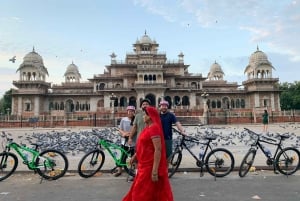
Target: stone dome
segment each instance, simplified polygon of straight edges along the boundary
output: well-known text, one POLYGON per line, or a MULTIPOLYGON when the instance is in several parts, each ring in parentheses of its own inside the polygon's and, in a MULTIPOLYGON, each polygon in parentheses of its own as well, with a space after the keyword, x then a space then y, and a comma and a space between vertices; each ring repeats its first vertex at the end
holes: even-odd
POLYGON ((256 64, 256 65, 261 64, 271 64, 268 60, 268 58, 266 54, 264 52, 260 51, 258 47, 257 46, 257 51, 255 51, 255 52, 251 54, 249 61, 249 63, 256 64))
POLYGON ((142 36, 141 40, 140 38, 140 43, 146 44, 145 43, 151 44, 152 42, 152 41, 149 36, 145 34, 146 35, 142 36))
POLYGON ((22 69, 29 68, 31 68, 31 71, 35 71, 42 75, 48 75, 48 72, 46 67, 44 66, 43 59, 37 52, 36 53, 34 47, 33 50, 24 56, 23 61, 19 68, 18 67, 17 72, 20 71, 22 71, 22 69))
POLYGON ((156 44, 156 41, 151 39, 148 35, 147 36, 146 30, 144 34, 140 39, 140 40, 137 39, 136 43, 139 44, 156 44))
POLYGON ((210 72, 213 73, 219 72, 223 73, 223 71, 220 65, 215 61, 216 62, 212 64, 210 68, 210 72))
POLYGON ((64 75, 71 74, 79 74, 80 75, 79 71, 77 66, 72 62, 73 63, 68 66, 64 75))
POLYGON ((210 68, 210 72, 208 74, 208 79, 211 80, 222 80, 224 75, 224 73, 220 65, 215 61, 216 62, 212 64, 210 68))
POLYGON ((77 65, 76 65, 72 62, 67 68, 65 74, 64 73, 65 79, 65 81, 68 82, 79 82, 80 78, 81 78, 81 74, 79 72, 77 65))
POLYGON ((249 59, 249 63, 246 67, 244 71, 245 74, 247 74, 248 79, 257 78, 272 78, 272 70, 275 69, 272 65, 272 64, 268 59, 267 55, 262 51, 261 52, 257 46, 257 50, 253 53, 251 55, 249 59))

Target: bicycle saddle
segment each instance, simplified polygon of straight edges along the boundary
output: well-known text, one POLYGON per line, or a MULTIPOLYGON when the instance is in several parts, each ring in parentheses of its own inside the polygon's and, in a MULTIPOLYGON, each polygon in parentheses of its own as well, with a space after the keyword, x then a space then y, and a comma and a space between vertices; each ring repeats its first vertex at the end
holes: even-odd
POLYGON ((205 139, 210 140, 216 140, 217 137, 215 136, 205 136, 205 139))

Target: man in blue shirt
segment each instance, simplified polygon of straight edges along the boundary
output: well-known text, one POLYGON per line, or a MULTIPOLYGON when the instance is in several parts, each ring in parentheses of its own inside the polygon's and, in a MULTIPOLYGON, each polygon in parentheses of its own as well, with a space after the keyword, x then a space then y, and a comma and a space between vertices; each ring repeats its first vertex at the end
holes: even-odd
POLYGON ((166 146, 166 154, 168 159, 171 154, 172 154, 172 145, 173 147, 172 138, 172 127, 174 123, 178 129, 181 133, 185 134, 185 131, 181 124, 177 119, 174 113, 170 113, 172 112, 168 111, 169 103, 168 101, 162 100, 159 104, 160 116, 162 124, 164 135, 166 146))

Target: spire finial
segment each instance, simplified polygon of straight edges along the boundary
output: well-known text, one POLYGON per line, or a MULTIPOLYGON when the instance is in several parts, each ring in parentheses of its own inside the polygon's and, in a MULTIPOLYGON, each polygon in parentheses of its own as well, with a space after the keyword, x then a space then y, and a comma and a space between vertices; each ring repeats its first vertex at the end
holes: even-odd
POLYGON ((146 28, 145 30, 145 35, 147 35, 146 28))
POLYGON ((35 52, 35 47, 33 45, 33 49, 32 52, 35 52))
POLYGON ((259 51, 259 46, 257 44, 257 51, 259 51))

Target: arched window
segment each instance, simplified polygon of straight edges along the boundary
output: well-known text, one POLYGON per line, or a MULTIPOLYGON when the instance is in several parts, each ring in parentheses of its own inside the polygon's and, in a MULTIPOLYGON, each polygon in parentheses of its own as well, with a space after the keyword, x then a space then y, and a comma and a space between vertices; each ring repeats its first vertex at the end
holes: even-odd
POLYGON ((219 100, 217 100, 217 108, 221 108, 221 101, 219 100))
POLYGON ((245 108, 245 100, 243 99, 241 99, 241 108, 245 108))
POLYGON ((189 106, 190 105, 189 98, 188 96, 183 96, 182 101, 182 105, 185 106, 189 106))
POLYGON ((240 108, 240 99, 236 99, 236 108, 240 108))
POLYGON ((217 104, 216 106, 216 102, 217 101, 213 100, 211 106, 212 104, 212 108, 216 108, 217 104))

